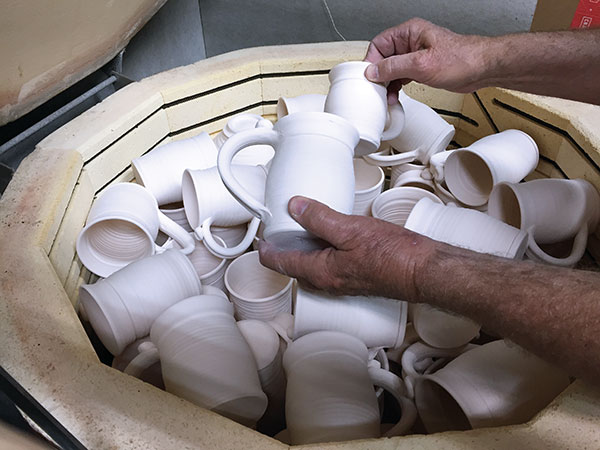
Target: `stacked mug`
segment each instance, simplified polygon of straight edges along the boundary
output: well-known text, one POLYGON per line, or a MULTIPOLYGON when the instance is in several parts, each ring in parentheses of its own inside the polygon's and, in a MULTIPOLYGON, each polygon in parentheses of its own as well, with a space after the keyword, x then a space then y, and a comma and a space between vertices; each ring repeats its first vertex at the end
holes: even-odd
POLYGON ((327 95, 313 94, 278 99, 276 124, 252 113, 233 116, 213 140, 206 133, 163 145, 132 161, 136 182, 110 185, 95 202, 76 244, 81 263, 102 279, 80 288, 80 309, 106 348, 116 357, 113 366, 222 415, 293 445, 406 434, 413 430, 418 416, 428 432, 500 425, 527 420, 569 384, 566 375, 519 348, 498 340, 479 346, 472 343, 481 333, 478 323, 425 304, 412 304, 392 299, 355 296, 336 297, 295 284, 295 280, 262 266, 257 251, 247 251, 258 235, 287 251, 321 249, 324 243, 293 220, 286 207, 295 194, 313 198, 344 214, 371 215, 449 244, 510 259, 537 258, 554 264, 573 265, 584 252, 587 235, 599 225, 600 196, 585 180, 544 180, 520 183, 537 165, 538 150, 533 139, 519 130, 507 130, 482 139, 464 148, 448 150, 455 128, 426 105, 401 92, 397 103, 388 106, 386 86, 370 82, 363 76, 368 63, 354 61, 336 65, 329 74, 331 85, 327 95), (572 252, 565 258, 549 255, 538 246, 575 238, 572 252), (383 390, 388 391, 400 407, 391 424, 382 425, 383 390), (562 221, 547 220, 559 211, 570 213, 562 221), (457 380, 469 373, 469 388, 457 380), (507 391, 523 393, 519 400, 506 395, 507 391), (534 381, 544 388, 533 392, 534 381))

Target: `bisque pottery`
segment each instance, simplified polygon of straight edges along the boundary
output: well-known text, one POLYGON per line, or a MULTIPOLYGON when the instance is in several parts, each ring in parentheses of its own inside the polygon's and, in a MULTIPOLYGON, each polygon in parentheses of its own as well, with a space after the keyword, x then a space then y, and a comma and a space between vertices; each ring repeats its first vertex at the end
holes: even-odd
POLYGON ((400 165, 392 166, 390 172, 390 186, 394 186, 395 183, 399 176, 406 172, 413 171, 423 171, 427 170, 428 166, 422 164, 410 163, 406 163, 400 165))
POLYGON ((478 252, 490 254, 511 259, 521 259, 527 247, 527 233, 479 211, 448 205, 441 205, 427 198, 422 198, 413 208, 405 224, 405 228, 439 241, 478 252))
POLYGON ((155 350, 150 349, 150 355, 139 354, 138 358, 144 358, 150 363, 153 358, 160 359, 165 387, 167 391, 207 409, 214 411, 246 426, 253 427, 264 412, 267 406, 267 398, 261 388, 256 362, 248 345, 241 333, 233 317, 233 305, 220 295, 202 295, 186 299, 172 306, 161 314, 153 324, 150 334, 155 350))
MULTIPOLYGON (((259 219, 253 218, 250 212, 232 196, 221 180, 218 170, 216 167, 198 171, 185 170, 182 183, 183 201, 187 218, 197 237, 205 242, 206 247, 215 255, 225 258, 234 258, 240 255, 251 245, 259 225, 259 219), (212 224, 223 227, 240 225, 250 222, 243 240, 234 247, 224 247, 216 242, 211 232, 212 224)), ((259 166, 234 165, 230 169, 248 187, 248 196, 257 201, 264 199, 265 190, 266 174, 264 167, 259 166)))
POLYGON ((380 145, 381 140, 389 140, 399 136, 404 126, 404 112, 402 106, 398 103, 388 107, 387 100, 387 88, 382 84, 374 83, 366 79, 364 72, 371 63, 364 61, 351 61, 339 64, 333 67, 329 73, 330 87, 324 106, 324 111, 345 118, 357 129, 360 136, 360 140, 355 149, 355 156, 363 156, 377 151, 380 145))
POLYGON ((347 296, 335 296, 319 291, 298 287, 294 312, 294 339, 318 331, 326 330, 343 332, 359 338, 368 348, 377 347, 395 348, 402 344, 405 332, 407 319, 407 303, 401 301, 379 297, 347 296))
POLYGON ((305 94, 294 97, 279 97, 276 108, 277 118, 279 120, 287 115, 299 112, 324 112, 324 110, 326 95, 320 94, 305 94))
POLYGON ((600 195, 590 183, 581 179, 570 180, 556 179, 541 179, 519 184, 509 183, 500 183, 495 186, 490 196, 488 214, 516 227, 528 232, 529 240, 528 255, 545 262, 561 266, 572 266, 580 260, 586 249, 588 235, 595 231, 600 220, 600 195), (550 244, 564 241, 575 237, 571 254, 563 258, 553 257, 542 250, 538 244, 550 244))
MULTIPOLYGON (((272 128, 273 124, 268 120, 257 114, 249 114, 239 114, 230 119, 222 130, 214 139, 215 144, 219 149, 224 145, 225 141, 235 134, 243 131, 255 128, 272 128)), ((268 145, 251 146, 236 155, 233 161, 234 164, 257 165, 267 165, 274 155, 274 151, 272 147, 268 145)))
POLYGON ((77 253, 82 263, 92 272, 102 277, 106 277, 132 262, 154 254, 162 249, 155 244, 159 229, 176 240, 180 245, 184 254, 192 253, 196 242, 183 228, 159 211, 157 202, 147 189, 134 183, 119 183, 109 187, 92 205, 85 226, 79 235, 76 244, 77 253))
POLYGON ((262 389, 268 399, 268 405, 267 409, 257 425, 258 430, 269 435, 273 435, 285 428, 285 391, 286 381, 282 363, 282 353, 279 336, 270 324, 257 320, 241 320, 236 323, 249 346, 257 364, 259 378, 262 389))
POLYGON ((186 232, 192 232, 193 230, 188 221, 186 216, 185 209, 182 202, 177 202, 177 203, 160 206, 159 210, 169 218, 182 227, 186 232))
POLYGON ((444 204, 438 197, 426 190, 414 187, 396 187, 381 193, 373 202, 371 208, 372 216, 401 226, 404 226, 412 210, 419 200, 423 198, 428 198, 432 201, 439 204, 444 204))
POLYGON ((107 277, 92 284, 85 284, 80 287, 80 301, 85 310, 94 330, 105 347, 114 355, 122 353, 126 346, 138 339, 148 335, 153 322, 161 313, 172 305, 184 299, 202 293, 202 286, 194 267, 187 257, 177 250, 171 249, 162 253, 136 261, 107 277))
POLYGON ((228 140, 220 150, 218 161, 218 169, 224 184, 235 198, 265 224, 263 238, 282 248, 312 249, 321 247, 321 242, 294 220, 288 213, 288 202, 292 196, 301 195, 320 201, 338 212, 349 214, 353 211, 354 195, 353 150, 358 140, 358 134, 355 128, 344 119, 328 113, 306 112, 284 116, 272 129, 254 129, 239 133, 228 140), (264 202, 251 194, 250 186, 236 174, 231 163, 235 154, 247 146, 257 144, 270 144, 276 149, 266 183, 264 202))
POLYGON ((156 199, 159 205, 163 205, 182 201, 181 186, 182 175, 185 169, 203 169, 216 166, 217 158, 217 149, 209 135, 204 132, 196 136, 159 146, 143 156, 133 159, 131 164, 137 182, 147 188, 156 199))
POLYGON ((161 389, 165 389, 161 370, 160 361, 153 362, 150 364, 144 361, 137 370, 133 370, 130 363, 141 353, 148 350, 148 343, 151 343, 150 336, 145 337, 137 340, 127 346, 122 353, 113 358, 112 367, 123 372, 127 370, 128 373, 136 377, 161 389))
POLYGON ((380 414, 377 399, 373 385, 378 385, 389 391, 400 403, 402 410, 402 418, 385 436, 392 436, 404 433, 412 426, 416 417, 416 412, 411 401, 404 396, 405 392, 402 380, 390 372, 374 366, 369 368, 367 347, 357 338, 347 334, 333 331, 320 331, 303 336, 291 343, 283 358, 283 363, 287 378, 286 401, 285 405, 287 425, 292 445, 374 438, 381 436, 380 414))
POLYGON ((515 345, 499 340, 478 347, 461 354, 437 372, 417 378, 415 386, 415 400, 420 417, 426 429, 430 433, 452 430, 465 430, 473 428, 493 427, 523 423, 529 420, 552 401, 556 396, 568 386, 569 378, 567 374, 534 355, 515 345))
POLYGON ((211 233, 215 238, 218 237, 222 239, 226 247, 230 248, 238 245, 243 241, 248 229, 248 223, 243 223, 238 225, 223 227, 218 226, 214 225, 211 228, 211 233))
POLYGON ((448 123, 430 107, 411 98, 402 91, 399 91, 399 102, 403 107, 405 118, 404 128, 397 137, 385 142, 395 150, 393 154, 379 153, 367 156, 369 163, 385 166, 394 166, 417 161, 423 164, 428 164, 431 157, 436 154, 445 150, 454 136, 455 130, 453 126, 448 123))
POLYGON ((435 189, 435 185, 432 179, 429 171, 417 170, 412 171, 407 171, 399 175, 391 186, 394 187, 416 187, 433 193, 435 189))
POLYGON ((445 181, 451 193, 461 202, 470 206, 481 206, 487 202, 494 185, 503 182, 518 183, 536 168, 539 158, 538 148, 534 140, 527 134, 519 130, 510 129, 485 137, 462 149, 457 150, 450 154, 445 163, 444 170, 445 181))
POLYGON ((258 251, 252 251, 233 260, 226 270, 224 279, 226 288, 235 307, 236 318, 239 320, 254 319, 267 321, 271 320, 281 313, 292 313, 292 291, 293 279, 267 268, 260 264, 258 251))
POLYGON ((426 343, 437 348, 455 348, 463 346, 479 335, 480 325, 465 317, 443 311, 430 305, 422 303, 410 305, 412 321, 415 330, 421 339, 426 343))
POLYGON ((352 214, 367 216, 371 214, 371 205, 374 200, 382 191, 385 178, 383 170, 379 167, 367 164, 362 158, 355 158, 353 162, 355 181, 354 204, 352 214))

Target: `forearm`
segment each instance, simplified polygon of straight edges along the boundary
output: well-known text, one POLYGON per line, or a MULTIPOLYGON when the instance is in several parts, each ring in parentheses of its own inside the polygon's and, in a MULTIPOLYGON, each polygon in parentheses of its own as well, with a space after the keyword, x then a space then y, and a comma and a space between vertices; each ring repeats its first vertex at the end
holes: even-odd
POLYGON ((429 303, 471 318, 481 324, 483 328, 515 342, 542 357, 567 369, 572 375, 597 381, 600 376, 600 317, 600 274, 554 267, 528 262, 512 261, 471 252, 440 244, 432 254, 425 268, 415 275, 418 290, 416 301, 429 303))
POLYGON ((562 32, 517 34, 491 38, 482 38, 482 44, 480 48, 483 53, 482 57, 484 61, 481 77, 481 84, 485 86, 496 86, 538 94, 571 99, 600 105, 600 85, 597 81, 600 77, 600 30, 563 31, 562 32))

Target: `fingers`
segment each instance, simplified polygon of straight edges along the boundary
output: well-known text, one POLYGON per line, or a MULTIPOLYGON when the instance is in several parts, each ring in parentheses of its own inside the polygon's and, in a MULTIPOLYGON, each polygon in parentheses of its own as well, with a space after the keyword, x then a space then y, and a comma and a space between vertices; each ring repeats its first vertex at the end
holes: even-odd
POLYGON ((431 75, 427 73, 428 68, 426 64, 427 50, 426 49, 406 54, 391 56, 367 67, 365 74, 366 78, 374 82, 388 82, 396 80, 408 79, 418 81, 426 79, 431 75))
POLYGON ((344 233, 340 232, 347 224, 349 217, 334 210, 321 203, 304 197, 296 196, 291 199, 288 207, 290 215, 303 227, 318 237, 326 241, 338 249, 343 245, 347 238, 344 233))

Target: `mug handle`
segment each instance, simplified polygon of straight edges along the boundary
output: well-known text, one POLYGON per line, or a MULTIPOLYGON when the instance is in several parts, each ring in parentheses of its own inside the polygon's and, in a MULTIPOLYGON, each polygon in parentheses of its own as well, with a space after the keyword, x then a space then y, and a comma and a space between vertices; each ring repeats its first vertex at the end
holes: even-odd
POLYGON ((146 347, 148 348, 140 349, 142 351, 134 358, 130 362, 124 370, 124 373, 139 378, 144 371, 154 364, 160 361, 158 349, 151 343, 146 347))
POLYGON ((229 138, 223 145, 219 153, 217 166, 219 173, 224 184, 231 194, 237 200, 251 212, 255 216, 264 221, 271 219, 271 213, 265 205, 254 198, 238 181, 234 176, 231 168, 233 157, 247 146, 256 145, 270 145, 276 148, 279 138, 278 133, 272 129, 260 127, 240 132, 229 138))
POLYGON ((404 110, 400 102, 396 102, 388 107, 389 117, 389 121, 381 136, 381 141, 388 141, 395 138, 399 136, 402 131, 404 127, 405 119, 405 115, 404 110))
POLYGON ((398 154, 386 155, 386 151, 378 152, 363 156, 363 159, 370 164, 382 167, 401 165, 401 164, 410 163, 416 160, 417 156, 417 150, 414 151, 399 153, 398 154))
POLYGON ((368 372, 374 385, 382 388, 390 393, 398 402, 401 408, 402 414, 399 422, 383 435, 386 437, 398 436, 406 433, 412 427, 416 420, 417 416, 417 411, 415 405, 406 395, 406 389, 401 379, 396 375, 389 371, 376 367, 372 366, 368 368, 368 372))
POLYGON ((206 247, 212 254, 220 258, 229 259, 236 258, 245 252, 252 243, 260 225, 260 219, 255 217, 252 218, 250 222, 246 233, 242 241, 234 247, 229 248, 221 245, 215 240, 211 233, 210 228, 214 219, 210 216, 195 230, 195 234, 199 240, 203 240, 206 247))
MULTIPOLYGON (((160 230, 175 240, 180 245, 182 254, 188 255, 193 252, 195 248, 195 242, 193 237, 182 227, 170 218, 160 211, 158 211, 159 225, 160 230)), ((158 246, 157 250, 165 250, 158 246)))
POLYGON ((557 258, 550 255, 543 251, 536 242, 534 238, 534 232, 535 226, 531 226, 527 231, 528 235, 528 247, 526 251, 527 256, 532 257, 532 256, 544 262, 554 265, 564 267, 573 267, 584 255, 586 248, 588 236, 588 224, 584 223, 574 239, 573 247, 570 255, 564 258, 557 258))

